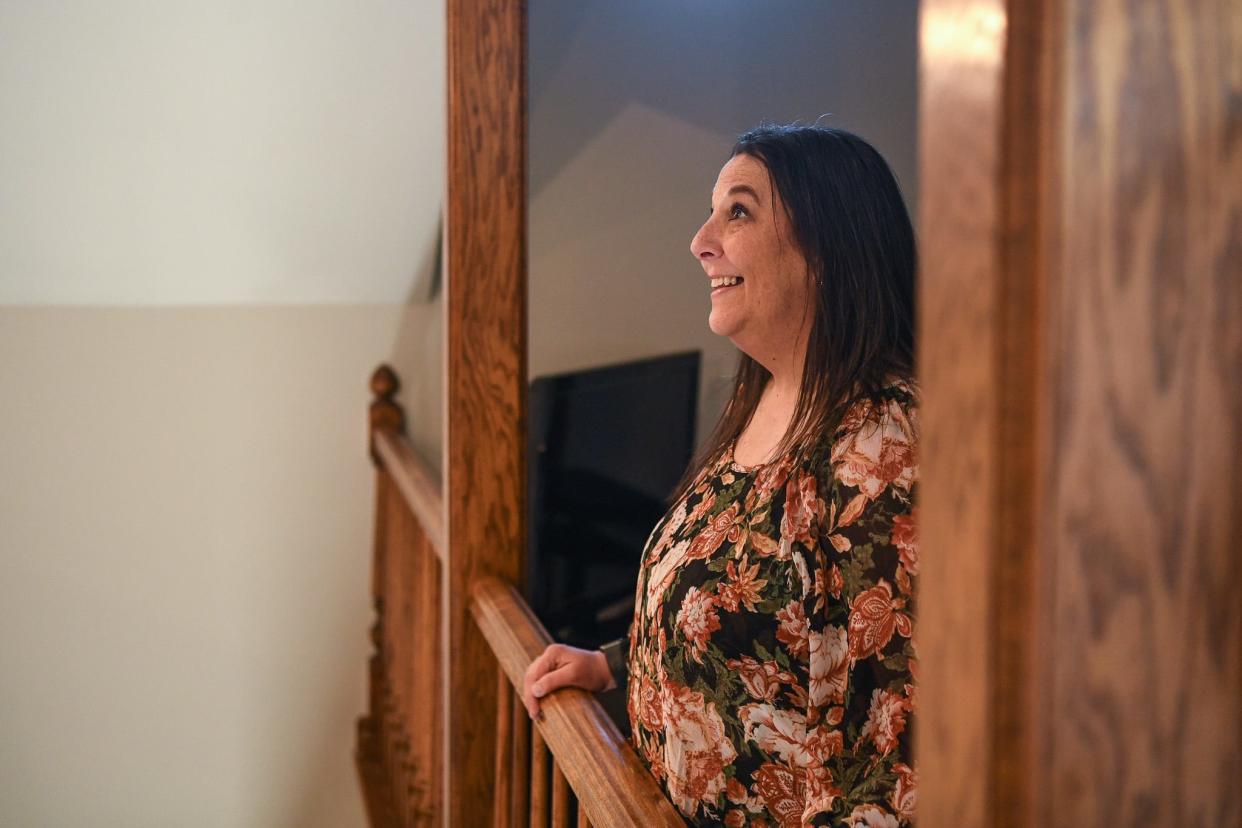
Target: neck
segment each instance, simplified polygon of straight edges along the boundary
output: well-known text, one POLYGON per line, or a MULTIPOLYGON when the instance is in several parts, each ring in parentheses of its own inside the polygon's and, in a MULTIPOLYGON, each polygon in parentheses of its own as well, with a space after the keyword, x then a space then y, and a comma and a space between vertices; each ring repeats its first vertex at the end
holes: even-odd
POLYGON ((787 347, 765 352, 746 352, 772 375, 765 389, 764 396, 769 398, 772 402, 787 402, 791 405, 795 403, 800 392, 807 344, 806 337, 802 337, 800 341, 787 347))

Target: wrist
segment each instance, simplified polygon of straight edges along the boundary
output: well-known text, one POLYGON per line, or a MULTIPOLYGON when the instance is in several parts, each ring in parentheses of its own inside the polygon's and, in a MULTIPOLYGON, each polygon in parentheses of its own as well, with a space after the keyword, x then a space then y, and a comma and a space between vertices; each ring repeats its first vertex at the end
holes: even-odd
POLYGON ((602 650, 597 650, 593 653, 597 667, 597 673, 602 679, 602 686, 600 692, 605 692, 613 689, 618 686, 615 678, 609 665, 609 660, 605 652, 602 650))
POLYGON ((626 661, 628 646, 628 636, 605 644, 600 649, 605 661, 610 682, 608 690, 626 683, 628 667, 626 661))

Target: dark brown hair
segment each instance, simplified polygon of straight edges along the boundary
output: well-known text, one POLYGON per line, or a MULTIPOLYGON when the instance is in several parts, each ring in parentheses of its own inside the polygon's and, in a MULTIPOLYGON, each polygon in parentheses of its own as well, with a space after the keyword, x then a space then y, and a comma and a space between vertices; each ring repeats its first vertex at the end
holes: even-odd
MULTIPOLYGON (((762 162, 785 207, 797 246, 807 261, 813 283, 813 312, 802 379, 793 419, 777 450, 776 456, 810 446, 832 432, 852 403, 863 397, 874 398, 892 377, 911 379, 915 363, 915 281, 917 254, 913 228, 894 175, 881 155, 868 142, 842 129, 798 124, 762 124, 738 137, 729 157, 746 154, 762 162)), ((761 364, 742 352, 736 371, 730 401, 673 495, 674 503, 688 490, 701 468, 717 461, 749 424, 771 375, 761 364)))

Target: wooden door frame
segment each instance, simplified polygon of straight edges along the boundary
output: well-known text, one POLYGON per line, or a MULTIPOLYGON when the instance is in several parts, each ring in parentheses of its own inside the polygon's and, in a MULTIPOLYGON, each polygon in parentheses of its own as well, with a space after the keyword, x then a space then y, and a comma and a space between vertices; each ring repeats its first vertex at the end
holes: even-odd
POLYGON ((445 824, 475 826, 491 822, 496 661, 469 613, 470 587, 479 577, 493 575, 511 584, 520 584, 525 550, 526 306, 527 197, 526 178, 526 4, 520 0, 448 0, 446 7, 447 49, 447 164, 444 237, 446 293, 445 498, 448 561, 444 575, 443 659, 445 824))
MULTIPOLYGON (((1055 83, 1055 2, 1006 3, 1001 0, 924 0, 920 12, 920 378, 924 401, 920 518, 923 569, 920 603, 920 713, 916 742, 921 770, 920 817, 924 825, 1028 824, 1037 749, 1030 724, 1039 576, 1035 566, 1033 474, 1037 454, 1039 345, 1037 278, 1051 244, 1038 204, 1055 165, 1044 153, 1052 147, 1053 109, 1046 105, 1055 83)), ((446 207, 446 502, 449 558, 444 585, 445 806, 449 825, 477 825, 489 820, 495 666, 466 609, 470 582, 484 573, 518 584, 524 556, 526 332, 526 8, 521 0, 449 0, 447 7, 448 69, 448 165, 446 207)))
POLYGON ((1033 825, 1039 732, 1034 723, 1044 576, 1038 565, 1036 469, 1047 443, 1040 394, 1045 273, 1056 247, 1044 205, 1058 167, 1054 92, 1059 82, 1059 4, 1053 0, 1007 3, 1003 0, 923 0, 920 12, 920 199, 919 374, 923 394, 920 485, 919 707, 914 743, 920 771, 919 816, 921 825, 1033 825))

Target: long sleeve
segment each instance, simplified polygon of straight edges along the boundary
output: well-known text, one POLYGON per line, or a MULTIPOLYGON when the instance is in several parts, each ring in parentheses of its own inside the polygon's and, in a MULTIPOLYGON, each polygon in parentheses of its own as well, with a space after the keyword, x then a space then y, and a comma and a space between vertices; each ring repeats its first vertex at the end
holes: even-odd
POLYGON ((877 417, 838 440, 816 474, 818 530, 808 546, 804 584, 804 607, 808 624, 809 663, 804 824, 898 828, 913 819, 916 779, 910 748, 911 719, 915 709, 914 588, 919 567, 914 522, 916 420, 912 406, 894 398, 873 412, 877 417))

